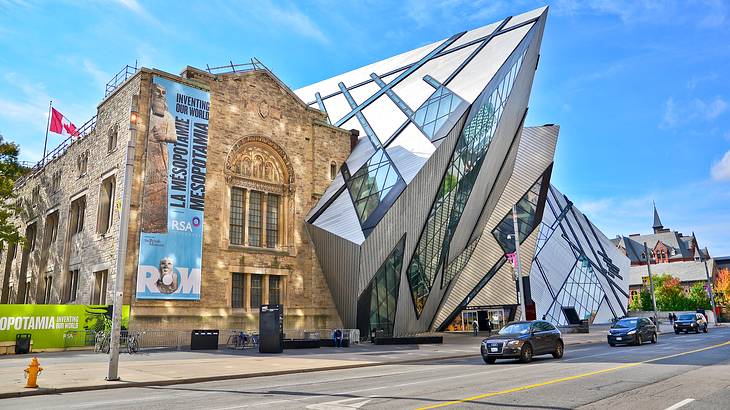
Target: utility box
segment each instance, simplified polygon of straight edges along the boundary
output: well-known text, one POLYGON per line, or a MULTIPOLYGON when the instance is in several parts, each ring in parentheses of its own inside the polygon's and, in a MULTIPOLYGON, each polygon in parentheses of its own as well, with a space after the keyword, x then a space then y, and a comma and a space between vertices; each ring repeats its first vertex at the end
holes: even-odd
POLYGON ((283 314, 283 305, 279 304, 263 305, 260 307, 259 324, 259 353, 280 353, 284 351, 283 314))
POLYGON ((219 330, 193 330, 191 334, 191 342, 190 346, 191 350, 218 350, 219 330))
POLYGON ((16 334, 15 354, 27 354, 30 352, 31 344, 31 334, 16 334))

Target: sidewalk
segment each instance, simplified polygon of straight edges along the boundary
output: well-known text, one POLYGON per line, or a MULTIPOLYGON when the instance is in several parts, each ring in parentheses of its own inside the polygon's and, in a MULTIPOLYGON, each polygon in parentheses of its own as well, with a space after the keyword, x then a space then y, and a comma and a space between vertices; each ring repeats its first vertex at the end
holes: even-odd
MULTIPOLYGON (((378 346, 368 343, 340 349, 331 348, 288 350, 281 354, 261 354, 254 350, 182 351, 144 351, 134 355, 120 354, 119 374, 121 381, 107 382, 108 356, 87 351, 44 353, 0 358, 0 398, 77 391, 156 385, 163 385, 266 376, 294 373, 420 362, 453 358, 473 357, 479 354, 479 343, 486 334, 475 337, 470 334, 445 334, 443 345, 424 345, 378 346), (40 389, 25 389, 24 371, 33 356, 38 357, 43 369, 38 382, 40 389)), ((605 332, 598 331, 588 334, 564 334, 565 345, 572 345, 605 342, 605 332)))

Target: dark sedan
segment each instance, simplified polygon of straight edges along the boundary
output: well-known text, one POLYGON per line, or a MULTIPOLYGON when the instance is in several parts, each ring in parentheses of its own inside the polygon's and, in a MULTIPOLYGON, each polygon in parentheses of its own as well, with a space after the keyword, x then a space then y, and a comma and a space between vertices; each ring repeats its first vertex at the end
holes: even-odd
POLYGON ((674 328, 675 334, 679 334, 681 332, 687 333, 691 331, 697 333, 701 331, 708 333, 708 323, 703 314, 699 313, 685 313, 678 316, 674 323, 674 328))
POLYGON ((555 358, 562 358, 564 351, 564 345, 560 331, 551 324, 544 321, 525 321, 511 323, 500 330, 498 334, 482 341, 481 348, 481 354, 485 363, 492 364, 498 359, 506 358, 517 359, 524 363, 530 362, 535 355, 551 354, 555 358))
POLYGON ((610 327, 607 337, 608 343, 612 347, 618 344, 631 344, 640 345, 645 341, 657 342, 657 331, 656 327, 650 319, 643 317, 634 317, 630 318, 624 318, 619 320, 610 327))

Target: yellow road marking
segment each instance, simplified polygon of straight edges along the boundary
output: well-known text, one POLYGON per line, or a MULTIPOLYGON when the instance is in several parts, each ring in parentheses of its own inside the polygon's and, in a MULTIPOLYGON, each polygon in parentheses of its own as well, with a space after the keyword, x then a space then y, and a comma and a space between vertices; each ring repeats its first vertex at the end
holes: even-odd
POLYGON ((606 369, 589 372, 577 375, 560 378, 538 383, 522 386, 500 391, 482 394, 458 400, 450 401, 419 408, 416 410, 422 410, 438 408, 477 400, 485 398, 517 392, 554 384, 573 380, 610 372, 667 359, 712 349, 730 345, 730 340, 723 343, 701 348, 679 353, 638 362, 630 363, 606 369))

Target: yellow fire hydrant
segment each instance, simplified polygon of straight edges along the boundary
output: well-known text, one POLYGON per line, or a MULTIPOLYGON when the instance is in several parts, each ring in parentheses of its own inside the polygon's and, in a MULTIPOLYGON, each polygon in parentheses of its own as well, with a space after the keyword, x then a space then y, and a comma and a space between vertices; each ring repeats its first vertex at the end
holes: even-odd
POLYGON ((38 388, 37 381, 37 376, 41 373, 43 369, 40 365, 37 357, 34 357, 31 361, 28 368, 24 370, 26 379, 27 377, 27 382, 25 386, 27 388, 38 388))

